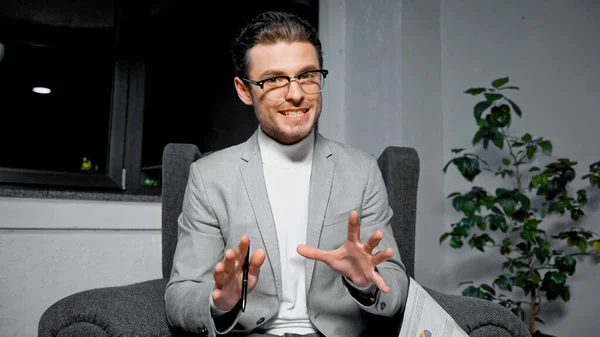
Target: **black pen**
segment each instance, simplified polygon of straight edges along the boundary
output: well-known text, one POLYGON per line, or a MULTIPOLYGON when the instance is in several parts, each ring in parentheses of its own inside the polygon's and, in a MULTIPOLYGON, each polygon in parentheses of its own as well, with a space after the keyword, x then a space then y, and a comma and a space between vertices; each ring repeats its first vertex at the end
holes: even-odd
POLYGON ((248 277, 249 261, 250 249, 250 245, 249 243, 247 252, 243 266, 243 270, 242 291, 242 312, 245 312, 248 288, 248 277))

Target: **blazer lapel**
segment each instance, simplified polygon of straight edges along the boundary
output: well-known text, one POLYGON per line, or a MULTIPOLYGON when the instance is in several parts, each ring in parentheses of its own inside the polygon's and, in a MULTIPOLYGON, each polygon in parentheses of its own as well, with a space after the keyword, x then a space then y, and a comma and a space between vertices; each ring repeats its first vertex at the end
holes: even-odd
MULTIPOLYGON (((330 195, 334 171, 334 163, 329 159, 332 154, 325 139, 319 133, 315 131, 316 137, 310 183, 309 204, 307 230, 307 246, 319 247, 320 236, 330 195)), ((306 259, 305 268, 305 285, 307 295, 309 290, 313 274, 315 262, 314 260, 306 259)))
POLYGON ((257 141, 257 131, 246 143, 246 148, 241 158, 247 163, 240 168, 247 194, 250 200, 261 236, 263 241, 276 283, 278 297, 281 299, 282 293, 281 286, 282 282, 281 278, 280 259, 276 230, 269 201, 265 183, 261 157, 257 141))

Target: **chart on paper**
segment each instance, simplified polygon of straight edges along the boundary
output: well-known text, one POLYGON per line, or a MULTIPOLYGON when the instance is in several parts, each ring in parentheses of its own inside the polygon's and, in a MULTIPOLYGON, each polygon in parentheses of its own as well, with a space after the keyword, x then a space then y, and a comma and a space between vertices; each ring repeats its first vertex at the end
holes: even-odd
POLYGON ((450 315, 420 286, 414 279, 410 278, 408 296, 406 304, 402 326, 400 332, 399 337, 468 337, 468 335, 461 329, 450 315))

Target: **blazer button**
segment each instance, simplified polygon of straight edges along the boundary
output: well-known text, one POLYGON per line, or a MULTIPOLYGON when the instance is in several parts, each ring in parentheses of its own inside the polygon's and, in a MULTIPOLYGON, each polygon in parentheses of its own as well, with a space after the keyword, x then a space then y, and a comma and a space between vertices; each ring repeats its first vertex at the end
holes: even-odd
POLYGON ((383 311, 384 310, 386 306, 385 302, 381 302, 380 305, 380 311, 383 311))
POLYGON ((262 317, 258 319, 256 323, 256 325, 258 325, 264 322, 265 318, 264 320, 264 317, 262 317))
POLYGON ((208 332, 207 328, 203 326, 199 327, 198 328, 198 332, 202 334, 204 334, 208 332))

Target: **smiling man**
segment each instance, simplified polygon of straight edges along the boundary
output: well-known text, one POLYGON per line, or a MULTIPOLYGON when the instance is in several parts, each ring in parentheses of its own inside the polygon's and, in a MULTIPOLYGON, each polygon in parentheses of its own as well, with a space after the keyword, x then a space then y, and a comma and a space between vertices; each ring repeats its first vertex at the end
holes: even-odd
POLYGON ((240 100, 254 109, 259 125, 253 136, 243 143, 211 154, 192 164, 179 222, 179 232, 171 276, 165 292, 167 319, 173 327, 210 336, 225 334, 233 336, 363 336, 368 334, 369 320, 374 316, 392 317, 404 309, 409 283, 389 223, 392 214, 382 177, 374 156, 343 144, 326 139, 313 128, 321 113, 322 96, 328 71, 324 69, 321 45, 316 32, 305 20, 287 13, 268 12, 260 15, 243 29, 233 45, 232 52, 236 73, 234 84, 240 100), (242 270, 248 247, 250 252, 246 308, 242 307, 242 270))

